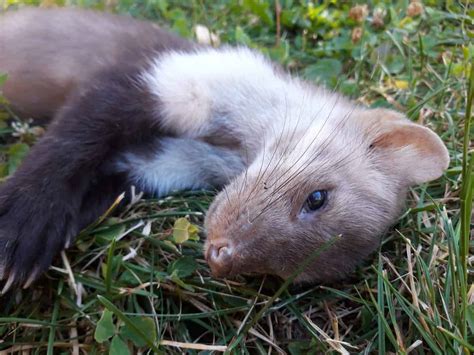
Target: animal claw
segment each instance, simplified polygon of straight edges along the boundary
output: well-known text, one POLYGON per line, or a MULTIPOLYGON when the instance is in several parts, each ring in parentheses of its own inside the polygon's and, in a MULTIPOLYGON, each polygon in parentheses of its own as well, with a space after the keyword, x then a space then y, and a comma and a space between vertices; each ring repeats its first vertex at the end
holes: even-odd
POLYGON ((25 289, 29 288, 32 283, 36 280, 38 273, 38 268, 35 268, 28 278, 26 282, 24 283, 23 288, 24 289, 25 289))
POLYGON ((3 295, 8 292, 8 291, 11 287, 13 284, 15 280, 15 276, 16 276, 14 272, 12 272, 9 276, 7 281, 4 286, 0 294, 3 295))

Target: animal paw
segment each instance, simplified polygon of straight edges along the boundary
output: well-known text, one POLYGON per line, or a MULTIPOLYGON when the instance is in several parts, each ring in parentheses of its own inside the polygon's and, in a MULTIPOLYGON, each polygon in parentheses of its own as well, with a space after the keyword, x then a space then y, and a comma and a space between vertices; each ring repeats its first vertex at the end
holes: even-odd
POLYGON ((27 287, 43 272, 49 267, 55 255, 67 246, 77 232, 74 210, 73 206, 68 205, 60 191, 53 193, 48 193, 43 189, 34 188, 31 184, 10 184, 11 180, 1 186, 0 191, 0 283, 2 279, 4 288, 0 287, 0 295, 5 293, 12 287, 27 287))

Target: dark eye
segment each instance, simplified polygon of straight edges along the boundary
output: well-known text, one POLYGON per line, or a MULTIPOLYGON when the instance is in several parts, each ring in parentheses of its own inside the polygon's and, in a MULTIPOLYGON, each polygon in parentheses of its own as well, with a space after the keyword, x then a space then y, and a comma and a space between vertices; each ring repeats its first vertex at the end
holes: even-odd
POLYGON ((311 193, 308 197, 305 202, 304 209, 309 212, 311 211, 315 211, 322 207, 324 204, 327 197, 327 191, 325 190, 316 190, 311 193))

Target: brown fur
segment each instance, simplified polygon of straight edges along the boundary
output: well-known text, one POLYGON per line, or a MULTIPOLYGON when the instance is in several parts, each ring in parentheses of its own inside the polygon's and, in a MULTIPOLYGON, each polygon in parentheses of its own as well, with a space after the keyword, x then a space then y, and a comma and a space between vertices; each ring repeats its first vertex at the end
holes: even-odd
POLYGON ((17 111, 25 116, 50 118, 65 101, 69 94, 77 87, 92 80, 95 73, 108 68, 126 65, 139 67, 144 65, 153 53, 168 48, 189 48, 192 44, 159 28, 155 24, 135 20, 131 18, 86 10, 29 8, 18 11, 12 11, 0 16, 0 72, 8 73, 9 79, 3 88, 3 94, 17 111))

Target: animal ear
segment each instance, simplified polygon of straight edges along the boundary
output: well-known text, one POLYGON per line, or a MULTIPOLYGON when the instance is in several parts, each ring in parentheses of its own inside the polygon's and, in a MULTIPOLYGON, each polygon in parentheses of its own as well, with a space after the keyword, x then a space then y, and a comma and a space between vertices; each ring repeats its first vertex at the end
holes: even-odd
POLYGON ((378 164, 382 165, 385 171, 389 171, 399 181, 407 185, 413 185, 437 179, 449 165, 449 154, 441 139, 431 130, 408 120, 401 113, 385 109, 375 109, 369 111, 369 117, 365 117, 368 136, 371 141, 370 148, 378 164))

